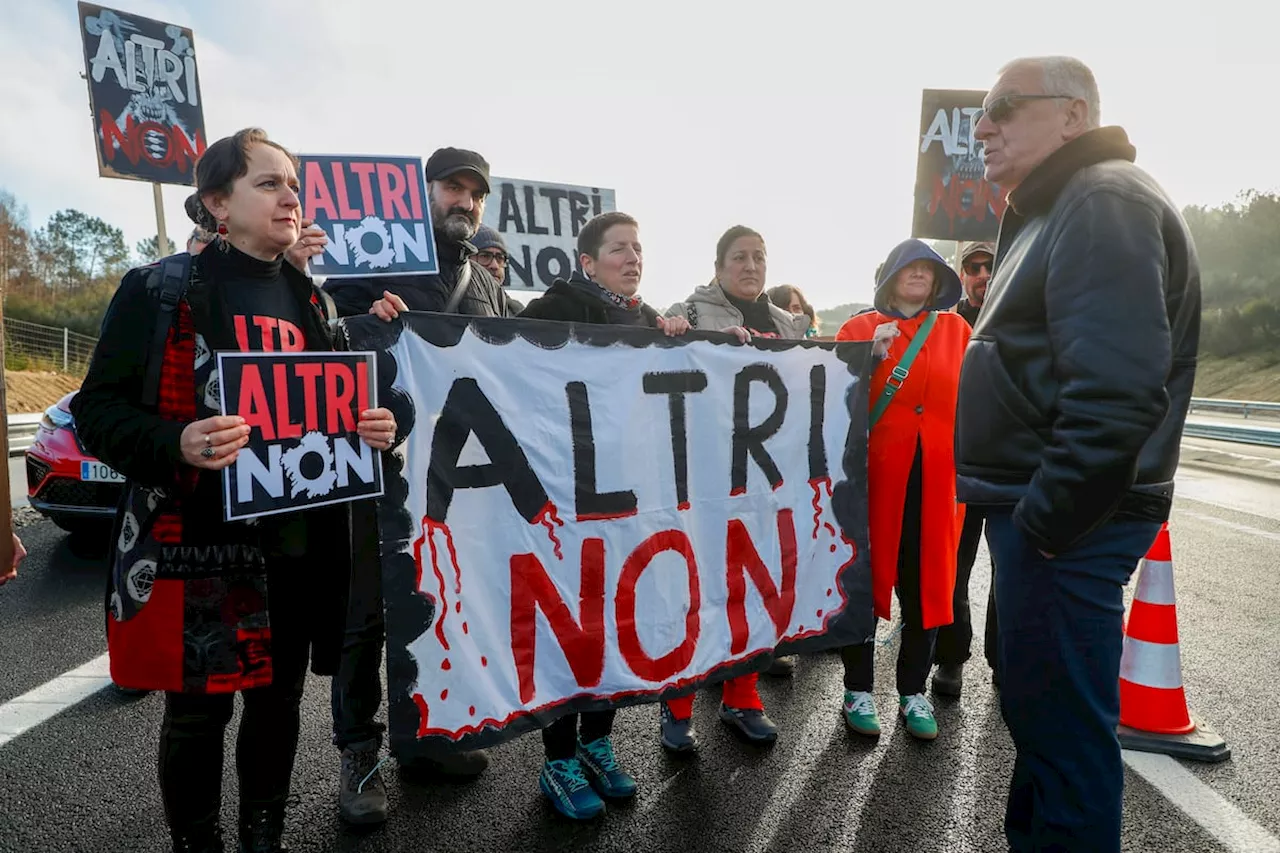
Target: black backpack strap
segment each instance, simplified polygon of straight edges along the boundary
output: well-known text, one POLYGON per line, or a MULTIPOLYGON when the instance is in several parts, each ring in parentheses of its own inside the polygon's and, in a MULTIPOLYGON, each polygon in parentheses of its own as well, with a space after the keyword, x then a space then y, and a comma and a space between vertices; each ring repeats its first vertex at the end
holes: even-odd
POLYGON ((698 327, 698 312, 696 304, 692 302, 685 302, 686 318, 692 328, 697 329, 698 327))
POLYGON ((315 289, 323 311, 325 318, 332 326, 339 318, 336 304, 331 295, 320 286, 312 285, 315 289))
POLYGON ((172 327, 177 307, 185 294, 190 279, 192 256, 186 252, 162 259, 149 273, 146 285, 148 291, 157 299, 159 308, 146 361, 142 393, 142 404, 148 408, 154 408, 157 403, 165 349, 169 332, 172 327))

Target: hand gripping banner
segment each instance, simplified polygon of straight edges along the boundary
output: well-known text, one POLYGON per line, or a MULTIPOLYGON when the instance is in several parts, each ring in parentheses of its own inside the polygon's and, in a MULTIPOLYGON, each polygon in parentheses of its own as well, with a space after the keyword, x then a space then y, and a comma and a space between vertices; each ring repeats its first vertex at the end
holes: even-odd
POLYGON ((398 758, 496 744, 573 712, 645 703, 768 666, 774 656, 867 642, 875 635, 867 538, 866 456, 869 344, 760 340, 745 346, 725 335, 696 333, 673 339, 645 329, 408 313, 389 325, 370 317, 344 321, 351 349, 378 351, 378 399, 393 410, 407 438, 385 468, 386 493, 379 503, 392 748, 398 758))

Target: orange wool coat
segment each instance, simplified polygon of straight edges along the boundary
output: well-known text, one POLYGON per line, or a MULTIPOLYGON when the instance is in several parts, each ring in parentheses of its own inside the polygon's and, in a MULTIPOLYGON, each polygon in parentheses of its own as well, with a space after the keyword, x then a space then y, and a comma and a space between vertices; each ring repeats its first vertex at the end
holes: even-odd
MULTIPOLYGON (((909 370, 909 376, 870 433, 868 447, 869 532, 876 616, 889 620, 892 594, 897 581, 898 556, 908 479, 918 439, 922 451, 921 592, 924 629, 952 623, 957 551, 965 508, 957 503, 954 436, 960 368, 971 330, 969 324, 956 313, 939 312, 933 329, 909 370)), ((871 311, 846 320, 835 340, 870 341, 877 326, 897 319, 900 335, 892 341, 888 356, 873 371, 869 393, 869 412, 880 398, 892 368, 897 365, 927 315, 924 311, 908 321, 871 311)))

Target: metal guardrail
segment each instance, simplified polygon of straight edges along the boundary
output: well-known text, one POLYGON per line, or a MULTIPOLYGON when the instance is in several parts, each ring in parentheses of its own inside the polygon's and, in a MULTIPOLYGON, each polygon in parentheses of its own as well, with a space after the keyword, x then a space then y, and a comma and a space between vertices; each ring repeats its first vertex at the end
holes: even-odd
POLYGON ((1191 411, 1214 411, 1240 414, 1246 419, 1253 415, 1274 418, 1280 418, 1280 403, 1212 398, 1197 398, 1193 397, 1191 401, 1191 411))
POLYGON ((25 414, 8 415, 7 422, 10 457, 21 456, 33 443, 37 433, 39 423, 42 417, 41 413, 25 414))
POLYGON ((1230 424, 1203 422, 1188 420, 1184 427, 1184 436, 1210 439, 1228 442, 1274 447, 1280 447, 1280 428, 1241 426, 1230 424))

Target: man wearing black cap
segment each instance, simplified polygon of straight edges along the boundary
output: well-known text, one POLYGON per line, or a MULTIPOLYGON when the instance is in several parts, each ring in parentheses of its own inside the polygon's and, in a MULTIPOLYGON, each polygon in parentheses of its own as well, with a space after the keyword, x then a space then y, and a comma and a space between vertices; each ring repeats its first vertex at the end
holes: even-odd
MULTIPOLYGON (((958 547, 956 584, 953 601, 954 622, 939 629, 936 641, 934 661, 937 665, 932 681, 934 694, 957 698, 961 695, 964 663, 969 659, 973 632, 970 608, 969 582, 983 532, 983 515, 975 510, 966 514, 958 547)), ((955 310, 972 325, 976 324, 992 273, 995 248, 992 242, 969 242, 960 246, 960 275, 964 296, 955 310)), ((999 684, 996 672, 997 624, 993 582, 988 598, 984 636, 984 655, 992 671, 993 683, 999 684)))
MULTIPOLYGON (((404 311, 450 312, 478 316, 511 316, 516 312, 499 283, 485 267, 471 260, 477 248, 470 242, 480 225, 489 188, 489 165, 478 153, 454 148, 437 149, 425 165, 430 211, 439 260, 439 274, 331 279, 324 284, 342 317, 372 313, 387 321, 404 311)), ((349 589, 347 625, 339 667, 333 679, 331 701, 335 744, 342 752, 339 798, 341 818, 352 824, 377 824, 387 820, 387 797, 378 766, 384 725, 374 719, 382 703, 381 658, 385 639, 381 590, 381 570, 376 520, 368 505, 352 504, 353 574, 349 589)), ((476 777, 488 766, 488 756, 479 749, 413 763, 413 768, 460 778, 476 777)))
POLYGON ((490 187, 489 163, 478 153, 456 148, 441 148, 430 156, 424 170, 440 270, 436 275, 409 275, 330 279, 324 286, 333 298, 341 316, 363 315, 371 312, 388 319, 405 310, 418 311, 450 312, 478 316, 509 316, 508 300, 500 284, 484 266, 467 263, 477 251, 471 241, 479 228, 490 187), (469 282, 463 271, 470 266, 469 282), (459 287, 460 277, 465 289, 459 287))

